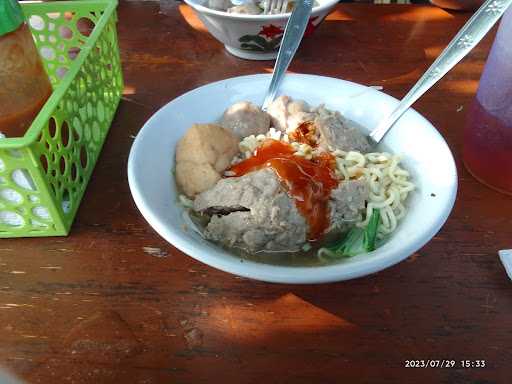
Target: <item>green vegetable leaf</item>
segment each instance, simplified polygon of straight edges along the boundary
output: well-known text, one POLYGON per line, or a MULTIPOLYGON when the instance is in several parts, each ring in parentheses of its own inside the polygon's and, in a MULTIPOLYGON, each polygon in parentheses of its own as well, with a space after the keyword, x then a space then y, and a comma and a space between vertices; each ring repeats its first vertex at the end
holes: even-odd
POLYGON ((373 209, 372 214, 365 230, 363 242, 364 242, 364 247, 367 253, 376 249, 376 243, 378 227, 380 220, 380 211, 377 209, 373 209))
POLYGON ((353 227, 343 239, 329 246, 319 249, 318 254, 320 256, 325 256, 332 259, 336 259, 346 257, 352 257, 357 255, 375 250, 377 234, 380 216, 380 211, 377 209, 373 209, 370 219, 366 227, 364 228, 353 227))

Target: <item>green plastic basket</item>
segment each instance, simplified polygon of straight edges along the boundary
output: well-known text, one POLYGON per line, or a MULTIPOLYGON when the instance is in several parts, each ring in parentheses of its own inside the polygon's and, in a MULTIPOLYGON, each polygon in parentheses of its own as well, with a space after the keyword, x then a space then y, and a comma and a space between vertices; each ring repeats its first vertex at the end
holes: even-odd
POLYGON ((0 139, 0 237, 59 236, 68 234, 72 223, 102 147, 121 96, 123 85, 116 29, 116 14, 117 0, 85 0, 21 4, 53 87, 53 93, 39 113, 24 137, 0 139), (89 25, 92 32, 86 29, 89 25))

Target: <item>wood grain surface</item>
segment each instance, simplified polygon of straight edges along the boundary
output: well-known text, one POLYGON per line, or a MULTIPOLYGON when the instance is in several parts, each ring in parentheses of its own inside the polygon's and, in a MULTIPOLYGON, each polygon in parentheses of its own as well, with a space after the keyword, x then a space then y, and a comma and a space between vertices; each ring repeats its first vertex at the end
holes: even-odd
MULTIPOLYGON (((136 210, 128 188, 126 166, 132 140, 147 119, 168 101, 197 86, 239 75, 270 72, 274 62, 251 62, 232 57, 211 37, 186 5, 161 13, 157 2, 120 2, 118 31, 127 88, 69 238, 2 239, 0 245, 0 365, 29 383, 481 383, 511 383, 512 373, 512 286, 498 260, 497 249, 512 247, 512 200, 477 183, 460 164, 461 136, 466 110, 474 94, 493 36, 489 36, 454 70, 414 106, 444 134, 457 160, 460 184, 456 205, 447 223, 431 242, 405 261, 380 273, 348 282, 311 286, 275 285, 243 279, 210 268, 177 251, 154 232, 136 210), (406 359, 455 359, 456 368, 404 368, 406 359), (486 368, 462 369, 459 360, 485 360, 486 368)), ((470 15, 465 13, 450 13, 432 6, 382 6, 341 4, 302 45, 290 68, 292 72, 320 74, 383 87, 385 92, 401 98, 470 15)))

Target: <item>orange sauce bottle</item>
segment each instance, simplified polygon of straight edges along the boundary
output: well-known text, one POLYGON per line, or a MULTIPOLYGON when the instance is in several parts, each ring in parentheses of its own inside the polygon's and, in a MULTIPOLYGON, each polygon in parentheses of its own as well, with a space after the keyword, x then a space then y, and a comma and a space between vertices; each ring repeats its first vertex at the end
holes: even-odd
POLYGON ((40 57, 34 43, 31 32, 24 20, 21 8, 16 0, 0 0, 0 132, 7 137, 22 137, 50 95, 52 90, 47 74, 43 67, 40 57))

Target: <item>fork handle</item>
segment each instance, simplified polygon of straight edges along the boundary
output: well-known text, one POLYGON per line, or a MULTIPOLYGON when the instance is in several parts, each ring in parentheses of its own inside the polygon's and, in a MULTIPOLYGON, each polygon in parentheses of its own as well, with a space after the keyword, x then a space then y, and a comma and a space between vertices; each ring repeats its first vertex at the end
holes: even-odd
POLYGON ((296 52, 304 34, 312 8, 313 0, 303 0, 297 1, 290 17, 286 25, 274 68, 273 75, 263 104, 262 109, 266 110, 275 97, 289 65, 296 52))
POLYGON ((370 133, 369 137, 375 144, 379 142, 388 131, 407 109, 420 97, 438 81, 464 57, 468 54, 487 33, 510 5, 512 0, 487 0, 462 28, 445 49, 413 87, 403 98, 393 112, 385 119, 370 133))

